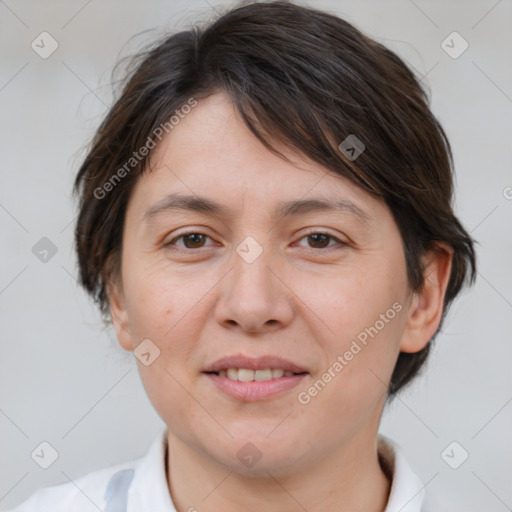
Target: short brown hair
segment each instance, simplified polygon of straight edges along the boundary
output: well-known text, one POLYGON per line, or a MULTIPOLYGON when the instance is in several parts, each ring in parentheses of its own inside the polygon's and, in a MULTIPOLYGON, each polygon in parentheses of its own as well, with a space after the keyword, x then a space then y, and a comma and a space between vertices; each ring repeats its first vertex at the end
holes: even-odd
MULTIPOLYGON (((453 161, 450 145, 442 128, 428 106, 429 100, 419 80, 398 56, 339 17, 317 10, 282 1, 252 3, 233 8, 205 26, 168 35, 135 57, 121 94, 99 127, 76 177, 74 191, 79 197, 79 213, 75 234, 80 283, 96 301, 105 317, 109 316, 107 285, 109 279, 119 271, 124 219, 129 197, 138 177, 149 167, 150 153, 134 163, 133 170, 125 167, 135 151, 147 144, 158 127, 169 123, 171 116, 192 98, 198 100, 219 91, 227 94, 252 132, 270 150, 279 154, 270 141, 282 143, 349 180, 387 204, 399 228, 403 241, 409 282, 412 290, 420 290, 424 280, 422 256, 441 241, 453 250, 452 270, 444 302, 443 320, 449 305, 467 280, 475 281, 476 261, 472 240, 452 211, 453 161), (348 158, 338 145, 350 135, 354 135, 364 143, 366 149, 354 160, 348 158), (107 199, 98 198, 98 190, 105 192, 105 184, 124 167, 122 178, 109 186, 107 199)), ((387 396, 392 396, 415 376, 426 359, 430 348, 431 341, 418 353, 399 353, 387 396)))

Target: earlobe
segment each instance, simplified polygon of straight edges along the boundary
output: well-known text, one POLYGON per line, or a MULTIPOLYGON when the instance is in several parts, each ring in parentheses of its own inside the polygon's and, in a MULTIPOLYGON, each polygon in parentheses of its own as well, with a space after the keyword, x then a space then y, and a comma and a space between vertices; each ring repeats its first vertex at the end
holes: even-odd
POLYGON ((109 280, 107 287, 107 291, 110 307, 110 311, 114 327, 116 331, 117 337, 120 344, 125 350, 132 351, 134 347, 129 327, 129 322, 121 280, 119 276, 119 278, 109 280))
POLYGON ((408 317, 400 347, 401 352, 416 353, 425 347, 436 332, 440 324, 444 307, 444 299, 450 278, 453 253, 452 249, 443 244, 438 244, 436 248, 425 255, 424 260, 425 269, 424 274, 424 281, 422 289, 414 293, 408 311, 408 317))

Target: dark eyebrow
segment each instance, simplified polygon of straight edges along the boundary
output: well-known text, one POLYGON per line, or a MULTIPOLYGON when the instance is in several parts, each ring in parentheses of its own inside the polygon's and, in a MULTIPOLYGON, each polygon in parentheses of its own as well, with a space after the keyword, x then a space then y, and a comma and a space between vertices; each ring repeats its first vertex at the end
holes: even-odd
MULTIPOLYGON (((236 217, 235 213, 231 211, 228 207, 208 198, 195 195, 184 195, 171 193, 148 208, 143 217, 143 221, 148 222, 160 213, 165 212, 182 210, 201 213, 226 219, 232 219, 236 217)), ((282 218, 307 213, 318 211, 337 211, 351 214, 363 222, 366 223, 371 220, 371 216, 350 200, 344 199, 316 198, 295 200, 279 203, 274 213, 275 218, 282 218)))

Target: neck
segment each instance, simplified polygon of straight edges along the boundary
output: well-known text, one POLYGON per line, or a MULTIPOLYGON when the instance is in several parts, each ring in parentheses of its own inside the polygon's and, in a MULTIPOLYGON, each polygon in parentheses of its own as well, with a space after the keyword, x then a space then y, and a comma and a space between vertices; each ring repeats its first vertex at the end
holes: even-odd
POLYGON ((264 510, 268 512, 295 512, 301 508, 310 512, 333 510, 340 512, 384 512, 392 484, 380 466, 375 433, 372 442, 360 437, 352 439, 350 445, 329 450, 328 454, 316 463, 295 471, 281 474, 273 470, 267 471, 265 476, 249 476, 236 473, 225 465, 221 465, 203 452, 199 453, 168 431, 168 454, 166 466, 168 483, 173 502, 178 512, 212 512, 220 510, 227 512, 242 510, 264 510))

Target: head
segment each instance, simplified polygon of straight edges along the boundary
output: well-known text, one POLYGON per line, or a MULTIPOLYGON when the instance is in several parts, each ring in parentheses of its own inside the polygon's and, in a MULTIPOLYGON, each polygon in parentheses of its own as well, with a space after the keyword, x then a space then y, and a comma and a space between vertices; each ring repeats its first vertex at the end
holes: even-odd
POLYGON ((112 321, 122 348, 133 350, 148 338, 161 354, 149 367, 137 361, 145 388, 158 413, 177 436, 221 458, 222 432, 211 416, 235 437, 283 446, 282 465, 306 456, 308 440, 318 433, 325 453, 336 440, 353 438, 360 431, 376 429, 385 399, 391 398, 420 372, 450 305, 466 281, 474 280, 475 258, 472 240, 453 213, 453 164, 450 146, 444 131, 429 108, 427 95, 416 77, 398 56, 339 17, 283 1, 239 6, 209 24, 166 37, 138 56, 120 96, 97 131, 74 184, 81 205, 75 233, 81 283, 96 301, 107 321, 112 321), (269 400, 239 403, 218 391, 204 371, 220 357, 240 353, 255 356, 273 354, 293 361, 307 372, 298 387, 269 400), (290 410, 295 422, 265 437, 290 410), (337 203, 337 209, 326 208, 320 201, 337 203), (294 445, 294 458, 284 447, 294 445), (207 404, 208 415, 198 404, 207 404))

